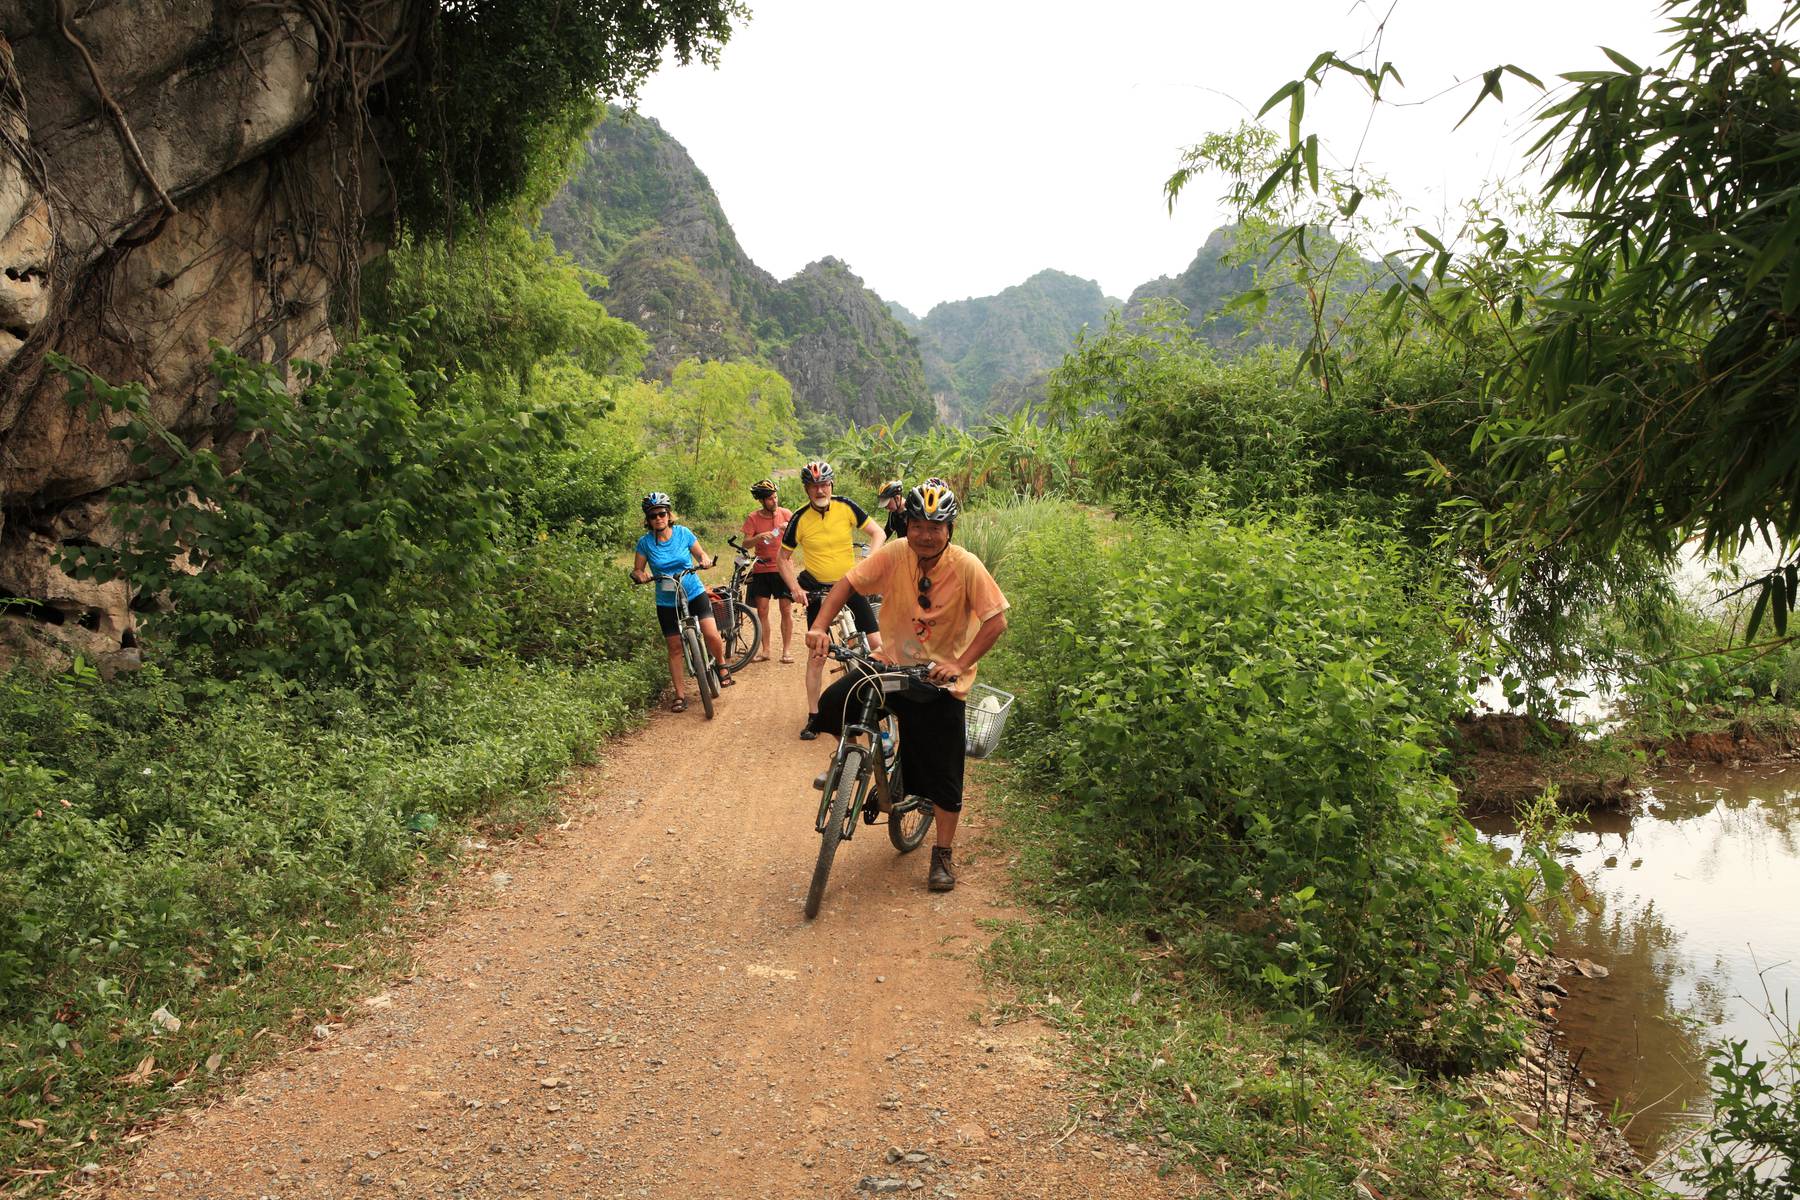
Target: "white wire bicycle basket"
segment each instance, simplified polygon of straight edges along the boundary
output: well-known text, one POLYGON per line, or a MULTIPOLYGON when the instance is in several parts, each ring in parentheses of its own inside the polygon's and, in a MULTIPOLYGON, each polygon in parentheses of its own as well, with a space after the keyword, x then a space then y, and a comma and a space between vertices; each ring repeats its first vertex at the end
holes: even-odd
POLYGON ((973 685, 965 701, 966 741, 966 757, 980 759, 988 757, 997 747, 1015 699, 1014 695, 985 684, 978 683, 973 685))

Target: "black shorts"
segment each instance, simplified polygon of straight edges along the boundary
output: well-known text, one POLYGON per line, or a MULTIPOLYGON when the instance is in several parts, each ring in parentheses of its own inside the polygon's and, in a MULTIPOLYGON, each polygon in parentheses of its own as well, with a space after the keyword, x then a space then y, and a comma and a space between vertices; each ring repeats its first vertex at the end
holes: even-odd
MULTIPOLYGON (((678 615, 674 605, 664 606, 658 605, 656 609, 659 623, 665 637, 676 637, 680 631, 678 615)), ((687 602, 688 611, 702 621, 714 617, 709 594, 704 592, 687 602)))
POLYGON ((752 602, 760 598, 768 597, 786 600, 790 598, 788 587, 779 572, 752 573, 747 586, 747 599, 752 602))
MULTIPOLYGON (((879 632, 878 618, 868 599, 852 590, 850 597, 845 606, 852 614, 856 629, 865 634, 875 634, 879 632)), ((822 601, 809 595, 806 612, 806 624, 809 629, 818 616, 822 601)), ((833 586, 819 582, 808 572, 801 572, 798 579, 803 589, 810 589, 833 586)))
MULTIPOLYGON (((962 809, 966 744, 966 711, 964 701, 946 693, 917 700, 903 693, 886 696, 886 708, 895 715, 899 730, 901 775, 905 793, 928 798, 935 807, 947 812, 958 812, 962 809)), ((835 736, 841 732, 844 710, 854 681, 848 672, 821 693, 819 711, 813 722, 815 730, 835 736)))

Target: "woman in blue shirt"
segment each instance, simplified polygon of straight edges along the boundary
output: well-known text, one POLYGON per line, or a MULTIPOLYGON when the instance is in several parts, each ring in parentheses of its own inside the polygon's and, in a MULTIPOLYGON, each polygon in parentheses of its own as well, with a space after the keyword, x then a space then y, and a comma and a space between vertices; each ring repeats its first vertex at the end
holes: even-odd
MULTIPOLYGON (((641 501, 648 532, 638 539, 632 579, 646 584, 655 575, 671 576, 683 568, 694 565, 709 569, 713 563, 689 528, 673 522, 671 498, 665 493, 652 492, 641 501)), ((667 642, 670 670, 675 693, 670 710, 677 712, 685 711, 683 657, 673 585, 664 583, 656 588, 657 619, 667 642)), ((723 664, 724 649, 706 590, 695 574, 682 577, 680 584, 688 611, 698 618, 714 663, 723 664)), ((721 686, 730 686, 735 682, 722 664, 717 668, 721 686)))

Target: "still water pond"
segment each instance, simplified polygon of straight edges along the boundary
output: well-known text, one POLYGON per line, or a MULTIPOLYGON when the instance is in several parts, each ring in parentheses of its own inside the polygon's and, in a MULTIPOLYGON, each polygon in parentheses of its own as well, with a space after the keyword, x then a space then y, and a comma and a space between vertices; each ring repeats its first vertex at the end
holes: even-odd
MULTIPOLYGON (((1774 1032, 1764 1015, 1771 1004, 1800 1018, 1800 766, 1787 763, 1731 769, 1707 766, 1674 772, 1650 784, 1638 815, 1595 815, 1567 842, 1564 862, 1582 875, 1592 896, 1570 916, 1556 946, 1564 957, 1590 959, 1611 971, 1607 978, 1564 977, 1570 995, 1558 1016, 1568 1053, 1582 1055, 1581 1073, 1594 1081, 1601 1097, 1636 1115, 1625 1132, 1647 1161, 1653 1160, 1707 1099, 1709 1049, 1724 1039, 1744 1039, 1755 1049, 1771 1046, 1774 1032)), ((1510 840, 1503 824, 1481 823, 1502 846, 1510 840)))

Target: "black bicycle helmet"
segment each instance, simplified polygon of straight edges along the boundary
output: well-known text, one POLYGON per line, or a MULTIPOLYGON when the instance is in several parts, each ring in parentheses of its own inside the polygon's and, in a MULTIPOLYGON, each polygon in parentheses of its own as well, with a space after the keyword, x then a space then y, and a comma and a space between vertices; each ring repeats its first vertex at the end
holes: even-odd
POLYGON ((827 483, 833 482, 835 478, 835 471, 829 462, 816 460, 806 463, 802 468, 799 475, 800 481, 803 486, 808 486, 822 482, 827 483))
POLYGON ((919 520, 934 522, 953 522, 959 513, 958 500, 953 490, 942 479, 932 478, 913 488, 907 493, 905 511, 908 521, 919 520))
POLYGON ((903 480, 893 479, 884 484, 879 491, 877 497, 878 501, 884 501, 902 496, 905 491, 903 480))
POLYGON ((750 493, 756 500, 761 500, 777 494, 778 489, 771 480, 764 478, 753 484, 750 488, 750 493))
POLYGON ((671 497, 666 493, 658 491, 653 491, 642 498, 641 507, 646 516, 653 510, 660 508, 672 511, 673 505, 671 497))

